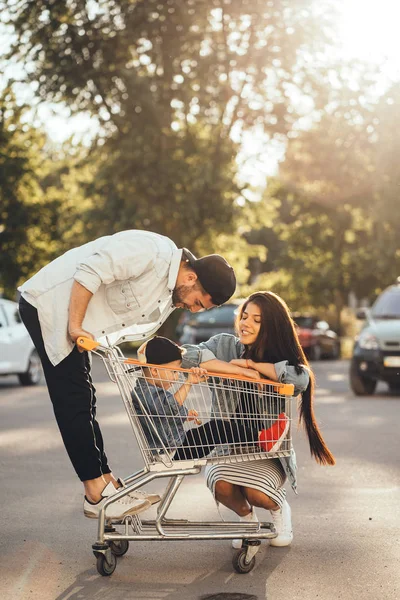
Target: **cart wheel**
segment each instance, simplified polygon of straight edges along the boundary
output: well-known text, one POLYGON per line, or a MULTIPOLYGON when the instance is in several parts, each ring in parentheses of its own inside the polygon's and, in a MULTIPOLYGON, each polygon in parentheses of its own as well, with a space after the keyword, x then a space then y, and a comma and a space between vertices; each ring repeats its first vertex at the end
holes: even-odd
POLYGON ((254 568, 256 560, 254 555, 252 558, 247 564, 246 559, 246 548, 245 548, 238 551, 234 556, 232 561, 234 570, 239 574, 243 574, 248 573, 254 568))
POLYGON ((114 555, 119 557, 125 555, 129 548, 129 541, 125 540, 120 540, 122 541, 112 541, 110 544, 111 551, 114 555))
POLYGON ((96 564, 98 573, 103 576, 110 576, 115 570, 117 564, 117 560, 115 555, 111 551, 110 556, 110 565, 106 560, 104 554, 98 554, 96 564))

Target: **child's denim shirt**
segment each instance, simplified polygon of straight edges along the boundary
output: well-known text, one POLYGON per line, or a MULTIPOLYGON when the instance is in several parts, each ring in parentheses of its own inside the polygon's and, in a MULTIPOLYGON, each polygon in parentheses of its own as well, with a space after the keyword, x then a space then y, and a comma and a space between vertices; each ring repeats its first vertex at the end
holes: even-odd
POLYGON ((168 449, 172 450, 181 445, 185 436, 184 423, 187 421, 188 411, 184 405, 179 405, 172 393, 159 387, 149 384, 145 378, 139 378, 131 395, 134 407, 151 450, 162 449, 163 444, 168 449), (157 431, 157 435, 151 425, 152 423, 157 431), (146 414, 150 415, 151 423, 146 414))
MULTIPOLYGON (((245 348, 234 335, 222 333, 213 337, 209 340, 198 345, 184 345, 186 352, 183 357, 182 368, 190 368, 210 360, 217 359, 228 362, 234 359, 240 358, 243 354, 245 348)), ((288 364, 288 361, 281 361, 274 364, 279 383, 294 384, 294 397, 305 391, 309 383, 309 374, 305 366, 300 374, 297 373, 295 367, 288 364)), ((235 406, 232 394, 223 397, 217 394, 213 397, 212 412, 212 418, 223 418, 234 412, 235 406)), ((283 457, 279 459, 295 493, 297 493, 296 464, 296 456, 293 448, 289 457, 283 457)))

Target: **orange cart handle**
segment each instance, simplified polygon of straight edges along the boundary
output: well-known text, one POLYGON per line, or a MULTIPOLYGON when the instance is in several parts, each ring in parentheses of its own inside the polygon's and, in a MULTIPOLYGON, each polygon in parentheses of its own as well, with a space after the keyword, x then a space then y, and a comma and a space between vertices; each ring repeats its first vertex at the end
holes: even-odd
MULTIPOLYGON (((246 381, 257 384, 261 384, 273 386, 276 392, 282 395, 293 396, 294 392, 294 384, 286 384, 266 379, 254 379, 238 375, 218 373, 208 371, 206 375, 208 376, 235 380, 246 381)), ((156 365, 148 363, 143 363, 135 359, 129 358, 124 360, 124 364, 131 364, 142 367, 148 367, 163 368, 171 370, 178 371, 185 373, 191 373, 190 369, 186 369, 174 367, 172 370, 170 367, 163 367, 163 365, 156 365)))
POLYGON ((78 346, 84 350, 88 351, 92 351, 99 347, 100 346, 99 342, 83 336, 82 336, 78 338, 77 337, 76 343, 78 346))

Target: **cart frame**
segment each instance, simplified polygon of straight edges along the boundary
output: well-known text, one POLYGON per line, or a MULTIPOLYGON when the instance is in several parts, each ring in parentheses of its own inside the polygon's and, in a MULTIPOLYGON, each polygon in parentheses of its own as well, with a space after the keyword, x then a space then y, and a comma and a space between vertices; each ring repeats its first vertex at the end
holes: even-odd
MULTIPOLYGON (((160 438, 160 446, 164 451, 154 459, 141 426, 132 404, 132 369, 139 369, 144 367, 139 361, 125 357, 118 346, 104 346, 88 338, 80 338, 76 341, 82 349, 94 353, 102 359, 110 379, 117 385, 144 462, 144 467, 124 479, 124 487, 106 500, 99 514, 97 539, 92 548, 97 560, 97 570, 101 575, 108 576, 114 572, 117 562, 116 556, 121 556, 127 552, 130 541, 152 541, 231 540, 237 538, 243 539, 242 548, 236 552, 232 562, 237 573, 247 573, 254 567, 256 554, 263 539, 273 539, 278 535, 272 522, 193 521, 167 518, 167 513, 177 492, 185 477, 199 474, 203 466, 211 463, 230 462, 239 462, 256 458, 282 457, 290 454, 291 440, 285 450, 272 453, 262 452, 256 457, 248 456, 217 456, 175 461, 170 452, 160 438), (118 521, 108 519, 106 515, 107 507, 119 499, 139 489, 150 482, 161 478, 169 478, 168 482, 157 509, 156 518, 148 520, 136 515, 129 515, 118 521)), ((229 376, 230 380, 258 382, 264 386, 269 384, 274 392, 285 399, 289 412, 294 386, 263 380, 247 380, 243 378, 229 376)), ((210 376, 221 378, 221 374, 209 373, 210 376)), ((176 369, 183 373, 190 373, 188 369, 176 369)))

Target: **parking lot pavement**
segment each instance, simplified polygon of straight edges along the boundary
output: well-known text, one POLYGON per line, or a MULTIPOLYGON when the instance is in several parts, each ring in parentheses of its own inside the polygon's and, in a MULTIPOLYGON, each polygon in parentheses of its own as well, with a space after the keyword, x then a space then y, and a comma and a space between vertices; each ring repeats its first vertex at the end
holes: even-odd
MULTIPOLYGON (((336 467, 319 467, 310 457, 304 435, 300 430, 294 435, 299 467, 299 495, 287 494, 292 508, 295 537, 290 548, 269 548, 265 542, 258 554, 256 568, 248 575, 235 575, 231 565, 232 552, 228 541, 201 541, 142 543, 132 544, 126 556, 120 559, 115 573, 109 578, 102 578, 97 573, 91 547, 96 538, 96 522, 84 518, 82 511, 82 491, 65 454, 44 386, 23 388, 12 378, 0 379, 0 459, 3 478, 0 490, 2 536, 0 570, 2 597, 8 600, 79 600, 83 599, 120 600, 195 600, 212 595, 219 600, 336 600, 400 599, 400 520, 398 508, 400 493, 399 441, 400 397, 389 394, 382 384, 375 396, 355 398, 349 390, 347 378, 348 363, 344 361, 322 361, 314 364, 317 377, 316 413, 329 446, 338 459, 336 467)), ((106 377, 101 364, 95 363, 94 372, 99 401, 98 413, 106 442, 107 451, 117 474, 126 475, 141 467, 141 461, 117 389, 106 377)), ((217 510, 201 476, 186 478, 171 509, 171 516, 210 520, 218 518, 217 510)), ((148 489, 162 491, 162 484, 153 483, 148 489)), ((259 510, 259 517, 267 520, 268 514, 259 510)))

